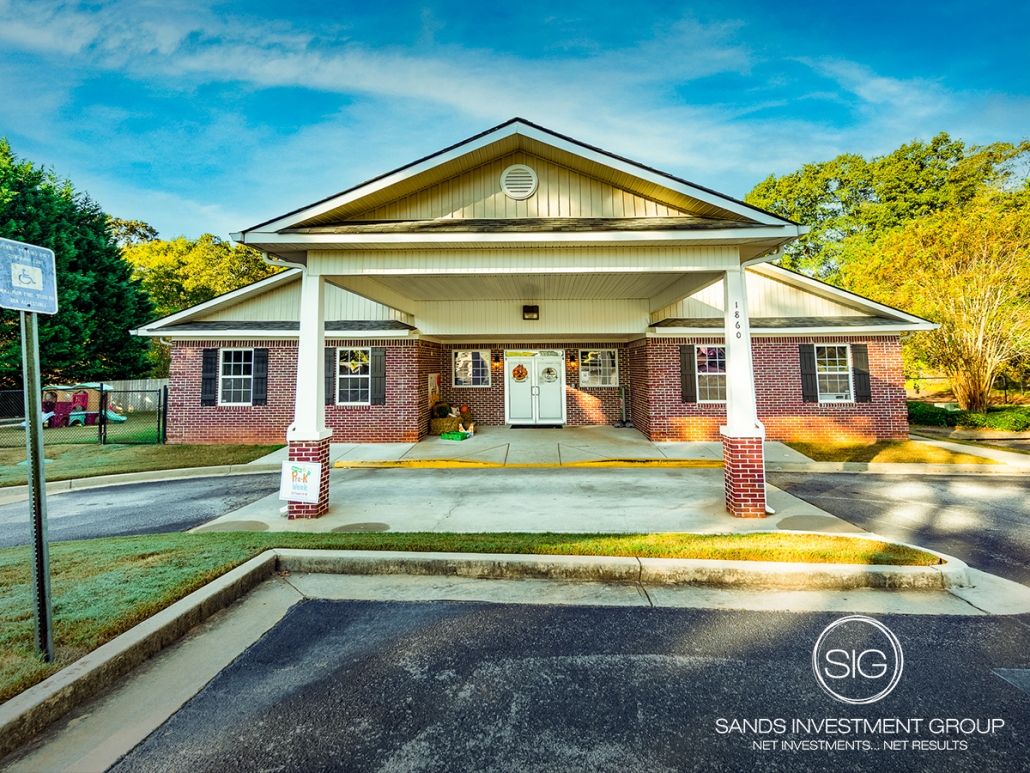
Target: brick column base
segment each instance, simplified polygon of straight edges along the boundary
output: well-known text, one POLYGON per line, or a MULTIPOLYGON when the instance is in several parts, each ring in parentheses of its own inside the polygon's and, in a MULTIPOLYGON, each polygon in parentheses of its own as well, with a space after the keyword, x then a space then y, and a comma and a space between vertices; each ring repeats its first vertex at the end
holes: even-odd
POLYGON ((288 502, 288 519, 311 518, 317 518, 325 514, 329 507, 329 476, 330 468, 329 461, 330 437, 315 441, 295 441, 289 443, 289 460, 322 464, 322 469, 318 503, 288 502))
POLYGON ((735 517, 760 518, 766 517, 766 510, 763 437, 730 437, 723 435, 723 444, 726 508, 735 517))

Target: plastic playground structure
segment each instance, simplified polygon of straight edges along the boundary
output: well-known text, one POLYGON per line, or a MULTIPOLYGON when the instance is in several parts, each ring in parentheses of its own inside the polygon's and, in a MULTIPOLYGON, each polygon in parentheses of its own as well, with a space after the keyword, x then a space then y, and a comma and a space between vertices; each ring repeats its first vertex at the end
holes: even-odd
MULTIPOLYGON (((43 389, 42 409, 44 426, 52 428, 96 425, 99 417, 103 393, 112 391, 110 386, 98 383, 83 383, 69 386, 60 385, 48 386, 43 389)), ((116 412, 109 407, 105 411, 106 421, 119 423, 127 420, 126 416, 116 412)))

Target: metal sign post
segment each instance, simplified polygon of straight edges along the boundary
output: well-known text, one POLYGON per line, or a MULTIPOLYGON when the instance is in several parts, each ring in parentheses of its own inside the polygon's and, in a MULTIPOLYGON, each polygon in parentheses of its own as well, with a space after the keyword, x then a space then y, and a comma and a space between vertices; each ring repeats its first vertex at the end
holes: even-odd
POLYGON ((21 333, 28 469, 28 493, 33 532, 32 566, 36 651, 48 662, 54 661, 54 646, 47 529, 45 479, 37 313, 54 314, 57 310, 55 253, 48 249, 0 238, 0 307, 21 311, 21 333))
POLYGON ((46 495, 42 419, 41 390, 38 347, 37 314, 21 311, 21 329, 26 417, 26 440, 29 474, 28 492, 33 531, 33 587, 35 630, 35 647, 38 654, 42 654, 46 662, 54 661, 54 648, 46 508, 46 495))

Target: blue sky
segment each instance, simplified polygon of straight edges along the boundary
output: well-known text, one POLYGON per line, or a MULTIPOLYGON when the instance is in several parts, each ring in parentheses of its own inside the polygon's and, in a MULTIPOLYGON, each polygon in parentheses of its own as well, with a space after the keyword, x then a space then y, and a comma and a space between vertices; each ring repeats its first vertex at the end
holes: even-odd
POLYGON ((517 116, 740 198, 762 178, 846 152, 874 155, 944 130, 974 145, 1030 136, 1030 56, 1024 33, 1030 26, 1030 2, 705 3, 520 3, 510 11, 494 3, 246 2, 202 3, 183 0, 71 3, 0 0, 0 131, 19 156, 52 166, 118 217, 147 220, 166 238, 236 231, 329 195, 517 116))

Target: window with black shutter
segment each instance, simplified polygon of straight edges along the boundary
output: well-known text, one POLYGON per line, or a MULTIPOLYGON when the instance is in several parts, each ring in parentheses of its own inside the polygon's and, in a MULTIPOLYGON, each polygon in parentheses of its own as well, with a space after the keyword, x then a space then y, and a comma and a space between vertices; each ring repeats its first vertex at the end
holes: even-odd
POLYGON ((267 405, 268 348, 253 349, 252 392, 251 405, 267 405))
POLYGON ((385 347, 374 347, 370 349, 371 379, 370 402, 374 405, 384 405, 386 402, 386 351, 385 347))
POLYGON ((851 351, 855 401, 867 403, 872 402, 870 370, 867 344, 851 344, 851 351))
POLYGON ((324 350, 324 401, 326 405, 333 405, 337 399, 336 392, 337 349, 333 347, 326 347, 324 350))
POLYGON ((819 388, 816 364, 815 346, 811 344, 799 344, 800 367, 802 386, 802 397, 804 402, 819 402, 819 388))
POLYGON ((696 351, 694 345, 681 345, 680 351, 681 390, 682 403, 697 403, 696 369, 696 351))
POLYGON ((202 361, 201 406, 212 406, 217 405, 218 377, 218 349, 203 349, 202 361))

